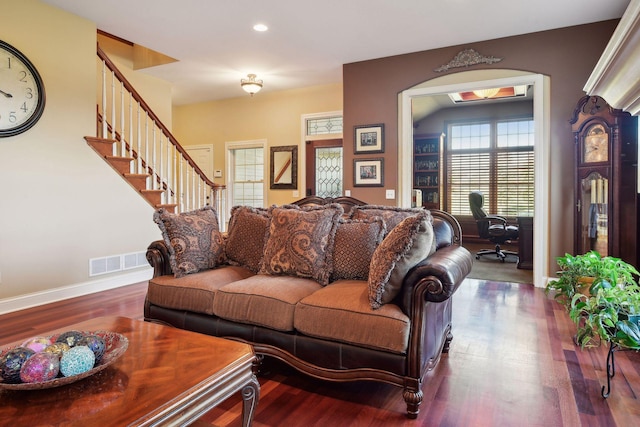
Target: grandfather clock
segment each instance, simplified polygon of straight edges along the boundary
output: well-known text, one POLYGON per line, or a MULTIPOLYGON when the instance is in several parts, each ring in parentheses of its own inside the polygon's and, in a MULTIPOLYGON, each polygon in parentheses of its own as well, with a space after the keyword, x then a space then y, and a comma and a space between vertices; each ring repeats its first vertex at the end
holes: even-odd
POLYGON ((576 254, 582 254, 591 250, 596 250, 603 256, 609 255, 621 258, 638 267, 638 256, 637 243, 638 237, 637 198, 637 118, 621 110, 611 108, 602 97, 586 96, 579 100, 570 122, 574 136, 575 148, 575 228, 574 249, 576 254))

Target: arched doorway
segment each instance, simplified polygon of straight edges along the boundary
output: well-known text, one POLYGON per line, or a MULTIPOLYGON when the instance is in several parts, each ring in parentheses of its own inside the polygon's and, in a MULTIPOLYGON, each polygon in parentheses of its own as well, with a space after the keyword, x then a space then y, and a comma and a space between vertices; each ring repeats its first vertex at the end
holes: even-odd
POLYGON ((411 202, 412 176, 412 147, 413 128, 412 111, 412 100, 419 97, 505 86, 532 85, 534 96, 535 147, 535 204, 534 227, 534 282, 536 287, 544 287, 548 279, 549 265, 548 255, 549 251, 548 239, 549 233, 549 182, 550 170, 549 143, 550 139, 549 122, 549 78, 542 75, 512 70, 476 70, 451 74, 424 82, 406 90, 399 94, 399 118, 400 122, 398 140, 398 200, 401 206, 409 206, 411 202))

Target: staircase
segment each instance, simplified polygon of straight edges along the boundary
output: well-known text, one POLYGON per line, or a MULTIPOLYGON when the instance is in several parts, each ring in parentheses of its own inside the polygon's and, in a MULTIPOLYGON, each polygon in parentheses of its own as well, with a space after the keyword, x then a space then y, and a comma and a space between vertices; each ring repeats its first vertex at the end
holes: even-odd
POLYGON ((154 208, 164 208, 175 213, 189 211, 210 205, 216 208, 222 226, 226 221, 226 210, 224 206, 224 186, 212 182, 202 171, 117 68, 98 46, 97 55, 98 71, 102 78, 101 88, 98 99, 96 136, 85 136, 87 143, 154 208))

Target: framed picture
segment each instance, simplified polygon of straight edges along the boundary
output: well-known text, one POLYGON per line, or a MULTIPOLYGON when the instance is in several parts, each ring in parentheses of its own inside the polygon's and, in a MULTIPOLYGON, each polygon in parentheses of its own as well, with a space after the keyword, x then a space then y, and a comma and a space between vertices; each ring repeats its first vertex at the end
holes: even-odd
POLYGON ((354 186, 358 186, 362 187, 367 186, 376 187, 380 187, 384 185, 384 159, 380 158, 375 159, 358 159, 354 160, 354 186))
POLYGON ((373 125, 355 126, 354 147, 354 154, 369 153, 384 153, 384 124, 377 124, 373 125))
POLYGON ((297 189, 297 180, 298 146, 280 146, 270 148, 270 189, 297 189))

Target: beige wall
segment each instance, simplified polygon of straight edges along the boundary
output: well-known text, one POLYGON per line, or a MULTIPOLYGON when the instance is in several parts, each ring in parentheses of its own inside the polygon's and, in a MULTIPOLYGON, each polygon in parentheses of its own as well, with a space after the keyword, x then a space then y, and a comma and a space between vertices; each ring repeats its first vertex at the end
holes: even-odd
POLYGON ((104 281, 117 280, 111 275, 90 278, 88 274, 89 258, 144 251, 149 242, 161 236, 152 219, 153 209, 86 144, 82 137, 95 134, 96 52, 96 29, 95 24, 34 0, 3 2, 1 38, 23 52, 35 65, 43 78, 46 92, 46 105, 42 118, 32 129, 18 136, 0 139, 0 303, 21 296, 45 293, 57 288, 78 286, 88 289, 104 286, 104 281))
MULTIPOLYGON (((293 190, 268 190, 267 197, 267 204, 283 204, 304 196, 303 177, 304 148, 302 144, 301 115, 324 112, 342 110, 342 84, 306 88, 273 93, 263 92, 251 97, 247 95, 231 99, 174 107, 173 114, 173 133, 183 146, 206 144, 214 144, 214 169, 223 171, 223 178, 215 178, 216 183, 225 184, 226 177, 224 143, 229 142, 266 139, 269 146, 299 145, 298 172, 298 185, 299 197, 293 197, 293 190)), ((238 83, 238 92, 242 91, 238 83)))

